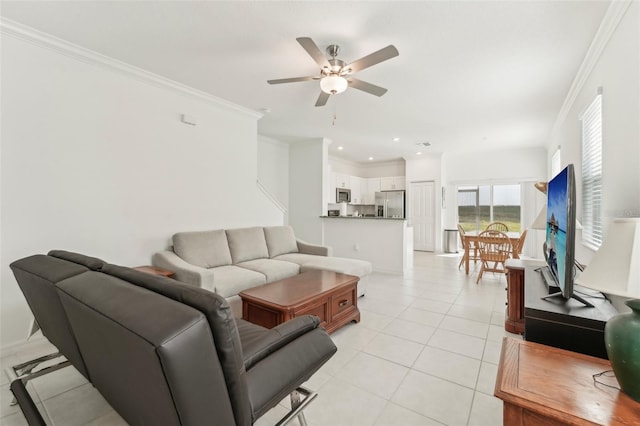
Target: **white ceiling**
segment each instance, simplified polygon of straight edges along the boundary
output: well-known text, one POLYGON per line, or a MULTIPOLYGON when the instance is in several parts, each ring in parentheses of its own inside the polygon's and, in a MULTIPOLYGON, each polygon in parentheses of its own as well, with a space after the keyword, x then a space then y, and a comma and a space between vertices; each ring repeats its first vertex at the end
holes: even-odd
POLYGON ((606 1, 378 1, 340 2, 244 1, 63 1, 1 1, 2 16, 255 110, 269 109, 259 123, 259 133, 289 142, 320 137, 331 138, 330 154, 357 162, 394 160, 401 157, 414 158, 420 149, 425 154, 446 152, 545 146, 558 112, 610 2, 606 1), (318 74, 319 68, 295 40, 302 36, 311 37, 323 51, 328 44, 341 45, 340 59, 350 62, 393 43, 401 55, 356 74, 358 78, 389 89, 381 99, 354 89, 332 96, 326 107, 313 107, 320 90, 318 81, 269 86, 265 80, 318 74), (431 142, 431 148, 418 149, 417 142, 431 142))

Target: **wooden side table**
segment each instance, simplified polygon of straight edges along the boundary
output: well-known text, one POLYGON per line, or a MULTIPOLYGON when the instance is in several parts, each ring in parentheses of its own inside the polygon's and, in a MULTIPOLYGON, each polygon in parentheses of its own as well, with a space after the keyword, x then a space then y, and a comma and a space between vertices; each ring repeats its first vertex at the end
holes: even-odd
POLYGON ((523 261, 518 259, 509 259, 505 264, 507 283, 507 305, 505 315, 505 330, 512 333, 519 334, 523 334, 525 329, 524 310, 524 275, 525 269, 523 261))
MULTIPOLYGON (((510 338, 504 338, 495 388, 495 396, 504 401, 503 414, 503 425, 531 426, 570 425, 640 425, 640 403, 616 389, 594 382, 593 375, 611 369, 610 363, 606 360, 541 344, 510 338)), ((599 378, 602 382, 612 386, 619 386, 614 376, 599 378)))
POLYGON ((158 267, 147 265, 143 265, 145 266, 139 266, 132 268, 139 271, 155 275, 158 275, 167 277, 172 278, 175 273, 175 272, 167 270, 158 267))

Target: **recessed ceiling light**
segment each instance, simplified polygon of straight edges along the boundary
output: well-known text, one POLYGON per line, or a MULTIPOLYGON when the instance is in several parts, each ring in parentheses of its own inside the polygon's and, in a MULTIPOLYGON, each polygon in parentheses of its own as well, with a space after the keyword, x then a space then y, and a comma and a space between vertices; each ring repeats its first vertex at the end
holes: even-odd
POLYGON ((373 160, 373 157, 371 157, 367 158, 371 161, 373 160))
POLYGON ((338 146, 337 149, 339 150, 343 150, 343 146, 338 146))
POLYGON ((422 155, 422 153, 423 152, 420 151, 416 152, 416 155, 422 155))
POLYGON ((401 139, 398 137, 394 137, 393 140, 395 142, 397 142, 401 139))

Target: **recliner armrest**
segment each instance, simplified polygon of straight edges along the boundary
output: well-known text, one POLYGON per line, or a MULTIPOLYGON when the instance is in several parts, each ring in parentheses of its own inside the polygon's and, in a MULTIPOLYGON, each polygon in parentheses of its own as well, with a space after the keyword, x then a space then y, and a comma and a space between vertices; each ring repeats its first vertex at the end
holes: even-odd
POLYGON ((303 254, 315 255, 322 256, 331 256, 332 252, 331 247, 312 244, 306 242, 299 239, 296 239, 297 244, 299 252, 303 254))
POLYGON ((263 328, 247 322, 243 320, 237 320, 238 330, 241 338, 244 363, 247 371, 254 365, 274 352, 285 346, 300 336, 305 334, 313 330, 319 326, 319 317, 308 315, 303 315, 281 324, 269 330, 263 328))
POLYGON ((152 256, 152 265, 175 272, 174 278, 179 281, 207 289, 214 291, 214 279, 212 271, 189 263, 185 261, 173 252, 168 250, 156 253, 152 256))

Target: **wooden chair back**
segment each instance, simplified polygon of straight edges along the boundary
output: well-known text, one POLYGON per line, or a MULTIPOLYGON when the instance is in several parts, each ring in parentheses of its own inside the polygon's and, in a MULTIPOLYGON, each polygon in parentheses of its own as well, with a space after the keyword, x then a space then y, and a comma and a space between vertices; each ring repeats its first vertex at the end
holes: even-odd
POLYGON ((457 228, 459 233, 459 235, 460 240, 463 250, 465 246, 465 231, 463 227, 459 224, 457 224, 457 228))
POLYGON ((522 253, 523 248, 527 234, 527 229, 525 229, 522 233, 519 239, 516 247, 514 251, 514 252, 518 254, 522 253))
POLYGON ((486 230, 493 230, 503 232, 508 232, 509 230, 507 225, 501 222, 492 222, 487 226, 486 230))
MULTIPOLYGON (((466 252, 466 250, 469 250, 469 260, 473 260, 475 262, 479 260, 479 256, 477 244, 474 242, 469 242, 466 236, 466 233, 463 227, 459 224, 457 224, 460 239, 462 246, 463 252, 466 252), (467 249, 466 245, 470 245, 467 249)), ((459 269, 463 265, 465 258, 464 260, 464 254, 459 263, 459 269)))
POLYGON ((478 245, 480 254, 481 268, 478 277, 477 284, 481 278, 484 272, 498 272, 504 274, 505 270, 504 263, 512 255, 513 247, 510 238, 503 232, 492 230, 487 230, 479 234, 478 239, 478 245))

